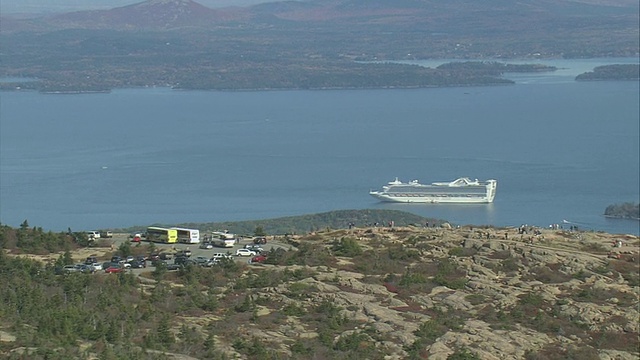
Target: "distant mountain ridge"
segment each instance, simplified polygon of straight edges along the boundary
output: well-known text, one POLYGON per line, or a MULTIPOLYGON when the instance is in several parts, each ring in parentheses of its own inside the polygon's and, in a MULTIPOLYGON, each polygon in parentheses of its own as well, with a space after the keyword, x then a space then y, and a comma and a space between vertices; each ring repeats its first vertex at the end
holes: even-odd
MULTIPOLYGON (((580 21, 584 22, 586 17, 600 18, 610 16, 638 18, 638 2, 632 3, 626 0, 610 1, 585 0, 577 1, 530 0, 515 2, 504 0, 475 1, 471 0, 452 0, 444 2, 437 0, 400 0, 396 1, 376 0, 321 0, 268 2, 246 7, 209 8, 193 0, 148 0, 138 3, 106 10, 78 11, 41 18, 35 22, 43 25, 40 29, 50 29, 71 28, 133 30, 141 29, 160 30, 180 28, 210 28, 237 23, 268 24, 274 22, 317 22, 340 23, 346 26, 359 24, 378 25, 394 25, 405 29, 418 26, 451 31, 458 29, 516 29, 520 30, 555 22, 564 22, 566 26, 574 26, 580 21)), ((7 22, 3 21, 2 31, 37 29, 38 25, 25 20, 26 24, 14 21, 7 22)))
POLYGON ((165 86, 183 89, 252 90, 265 89, 344 89, 504 84, 510 82, 473 69, 453 72, 385 62, 386 60, 459 59, 467 60, 618 57, 638 56, 639 4, 627 4, 626 0, 581 0, 482 0, 317 0, 268 2, 246 7, 209 8, 194 0, 149 0, 106 10, 80 11, 34 18, 1 18, 2 51, 0 55, 0 75, 10 78, 36 77, 40 82, 0 84, 6 89, 35 89, 46 92, 102 91, 122 87, 165 86))
POLYGON ((246 11, 241 9, 211 9, 191 0, 149 0, 136 4, 115 8, 108 10, 81 11, 57 15, 49 18, 48 22, 61 27, 116 29, 120 30, 133 29, 165 29, 191 27, 208 27, 222 21, 246 20, 246 11))

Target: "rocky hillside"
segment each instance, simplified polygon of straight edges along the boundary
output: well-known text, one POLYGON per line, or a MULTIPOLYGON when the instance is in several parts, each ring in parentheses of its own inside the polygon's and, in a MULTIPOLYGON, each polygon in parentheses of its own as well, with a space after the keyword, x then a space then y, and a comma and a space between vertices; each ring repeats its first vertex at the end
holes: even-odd
MULTIPOLYGON (((95 274, 78 295, 78 305, 93 322, 71 341, 82 343, 83 352, 70 354, 84 358, 109 355, 117 357, 156 358, 161 352, 167 358, 322 359, 637 359, 639 355, 639 237, 523 227, 518 229, 476 228, 450 228, 445 224, 438 227, 370 227, 320 231, 304 235, 270 237, 268 242, 280 244, 281 250, 270 252, 266 263, 249 265, 238 261, 212 268, 188 267, 176 273, 149 269, 136 276, 95 274), (104 303, 94 297, 92 283, 98 283, 103 294, 110 294, 102 315, 91 303, 104 303), (104 319, 112 330, 96 334, 104 319)), ((6 316, 1 341, 3 354, 29 351, 27 335, 47 325, 23 316, 24 327, 15 327, 12 316, 6 316)), ((12 278, 3 276, 2 297, 11 300, 12 278)), ((62 292, 49 284, 49 293, 74 294, 72 276, 62 292)), ((13 314, 7 300, 1 309, 3 314, 13 314)), ((71 307, 74 300, 69 294, 63 309, 71 307)), ((1 272, 8 260, 2 256, 0 263, 1 272)))

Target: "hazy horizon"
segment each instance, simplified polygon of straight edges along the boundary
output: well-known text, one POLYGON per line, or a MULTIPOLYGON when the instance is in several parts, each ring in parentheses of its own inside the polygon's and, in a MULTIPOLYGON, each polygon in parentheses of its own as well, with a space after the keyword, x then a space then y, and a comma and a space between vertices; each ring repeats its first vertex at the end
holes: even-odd
MULTIPOLYGON (((36 14, 59 13, 84 10, 101 10, 124 6, 143 2, 146 0, 2 0, 0 3, 0 11, 2 15, 17 14, 36 14)), ((233 6, 248 6, 268 2, 272 2, 275 0, 193 0, 196 2, 211 8, 217 8, 233 6)))

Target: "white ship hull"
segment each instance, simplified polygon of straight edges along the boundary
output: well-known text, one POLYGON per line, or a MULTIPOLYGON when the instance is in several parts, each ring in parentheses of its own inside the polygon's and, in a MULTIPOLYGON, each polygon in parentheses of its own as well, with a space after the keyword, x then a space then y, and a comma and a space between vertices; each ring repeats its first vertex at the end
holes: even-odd
POLYGON ((497 180, 488 180, 484 182, 472 181, 467 178, 462 178, 446 183, 433 183, 430 185, 423 185, 414 180, 408 183, 403 183, 397 179, 391 182, 380 191, 370 191, 370 195, 382 201, 388 202, 407 203, 490 203, 494 201, 497 185, 497 180))

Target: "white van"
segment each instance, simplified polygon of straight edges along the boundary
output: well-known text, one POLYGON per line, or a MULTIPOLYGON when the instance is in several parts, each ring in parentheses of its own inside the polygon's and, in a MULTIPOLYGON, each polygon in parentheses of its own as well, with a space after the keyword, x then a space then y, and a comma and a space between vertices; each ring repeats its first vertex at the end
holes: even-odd
POLYGON ((88 231, 87 234, 89 239, 99 239, 100 237, 100 232, 98 231, 88 231))

